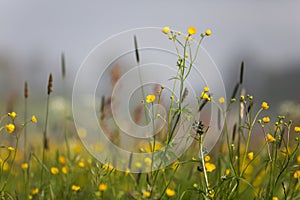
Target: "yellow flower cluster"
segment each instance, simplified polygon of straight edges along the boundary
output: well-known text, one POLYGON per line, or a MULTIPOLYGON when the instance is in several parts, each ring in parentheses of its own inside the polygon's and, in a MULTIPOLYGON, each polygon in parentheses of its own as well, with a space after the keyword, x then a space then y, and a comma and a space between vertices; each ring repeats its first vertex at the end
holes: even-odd
POLYGON ((13 121, 15 119, 17 115, 16 112, 12 112, 7 114, 9 115, 7 116, 10 116, 13 121))
POLYGON ((300 170, 297 170, 296 173, 295 171, 293 176, 295 179, 299 179, 300 177, 300 170))
POLYGON ((113 166, 110 164, 106 163, 101 167, 104 169, 110 171, 114 171, 115 170, 113 166))
MULTIPOLYGON (((188 40, 189 41, 194 39, 191 36, 196 34, 197 33, 197 29, 193 26, 191 26, 187 28, 188 35, 183 37, 184 40, 188 40)), ((164 34, 168 35, 169 39, 174 39, 174 35, 176 38, 176 35, 181 35, 181 32, 176 32, 176 34, 173 34, 173 33, 170 28, 169 26, 166 26, 161 30, 164 34)), ((200 34, 202 38, 203 37, 206 36, 210 36, 212 33, 213 32, 209 29, 208 28, 205 32, 200 34)))
POLYGON ((210 89, 206 86, 205 86, 202 93, 201 94, 200 98, 203 99, 210 101, 211 99, 210 95, 208 93, 210 89))

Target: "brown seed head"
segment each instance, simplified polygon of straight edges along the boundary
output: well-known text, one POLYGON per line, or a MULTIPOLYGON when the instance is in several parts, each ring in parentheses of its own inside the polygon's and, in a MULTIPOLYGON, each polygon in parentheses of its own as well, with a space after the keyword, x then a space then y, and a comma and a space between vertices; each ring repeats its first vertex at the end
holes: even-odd
POLYGON ((62 74, 62 78, 65 79, 66 77, 66 71, 65 60, 65 56, 63 52, 61 55, 61 60, 62 74))
POLYGON ((48 83, 48 96, 53 90, 53 78, 51 73, 50 72, 48 83))
POLYGON ((25 81, 24 90, 24 97, 27 98, 28 98, 28 85, 27 81, 25 81))

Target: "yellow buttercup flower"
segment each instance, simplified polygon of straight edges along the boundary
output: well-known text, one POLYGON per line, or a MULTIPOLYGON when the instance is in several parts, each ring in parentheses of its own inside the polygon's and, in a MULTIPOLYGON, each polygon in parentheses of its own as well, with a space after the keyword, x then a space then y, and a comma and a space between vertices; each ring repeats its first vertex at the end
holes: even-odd
POLYGON ((150 166, 152 162, 151 158, 147 157, 145 159, 144 157, 144 162, 148 165, 150 166))
POLYGON ((293 177, 296 179, 300 178, 300 170, 298 170, 294 173, 293 177))
POLYGON ((272 135, 268 133, 267 136, 267 141, 270 142, 275 142, 276 140, 272 135))
POLYGON ((146 102, 148 103, 152 103, 155 99, 156 98, 155 95, 151 94, 149 95, 147 95, 146 98, 146 102))
POLYGON ((31 191, 32 195, 34 195, 38 194, 39 190, 38 188, 33 188, 31 191))
POLYGON ((220 97, 219 99, 219 103, 224 103, 225 101, 224 97, 220 97))
POLYGON ((33 116, 32 114, 31 120, 31 122, 36 123, 37 123, 37 119, 34 114, 33 116))
POLYGON ((28 163, 22 163, 21 166, 21 168, 25 170, 26 169, 28 169, 28 163))
POLYGON ((14 151, 16 149, 10 146, 7 148, 9 151, 14 151))
POLYGON ((61 169, 61 170, 63 174, 67 174, 68 172, 68 168, 65 166, 64 165, 61 169))
POLYGON ((144 151, 149 152, 157 151, 163 148, 163 145, 161 143, 157 142, 156 142, 154 147, 153 145, 155 144, 149 144, 151 145, 142 143, 143 149, 144 151))
POLYGON ((85 163, 81 161, 80 162, 79 160, 78 165, 80 168, 84 168, 85 167, 85 163))
POLYGON ((300 133, 300 127, 299 126, 295 126, 294 130, 296 133, 300 133))
POLYGON ((204 88, 204 92, 209 92, 210 88, 206 86, 204 88))
POLYGON ((136 162, 135 165, 136 168, 141 168, 142 166, 143 165, 139 162, 136 162))
POLYGON ((204 158, 205 162, 207 162, 211 160, 211 157, 208 155, 207 154, 204 158))
POLYGON ((110 171, 114 171, 114 167, 110 164, 106 163, 101 167, 104 169, 110 171))
POLYGON ((108 190, 107 189, 107 185, 103 183, 101 183, 100 185, 99 183, 98 189, 103 192, 104 191, 108 190))
POLYGON ((80 186, 74 185, 73 184, 71 188, 73 191, 77 191, 76 192, 80 190, 80 186))
POLYGON ((59 169, 56 167, 51 167, 50 172, 54 175, 58 174, 59 173, 59 169))
POLYGON ((5 127, 6 132, 10 134, 10 133, 14 132, 15 128, 15 125, 10 123, 11 124, 7 124, 5 127))
POLYGON ((210 31, 212 30, 208 29, 205 31, 205 35, 208 36, 210 36, 212 32, 210 31))
POLYGON ((10 167, 8 163, 6 161, 3 166, 3 171, 8 171, 9 167, 10 167))
POLYGON ((208 194, 208 195, 212 200, 214 198, 215 194, 213 189, 209 189, 208 194))
POLYGON ((151 194, 149 191, 143 191, 143 197, 148 198, 152 195, 151 194))
POLYGON ((229 175, 230 173, 230 169, 226 169, 225 171, 225 175, 229 175))
POLYGON ((269 123, 270 122, 270 118, 269 117, 265 117, 262 119, 264 123, 269 123))
POLYGON ((126 176, 130 173, 130 169, 128 168, 126 168, 125 173, 126 176))
POLYGON ((169 26, 165 26, 162 30, 163 33, 165 34, 169 34, 170 32, 170 27, 169 26))
POLYGON ((212 99, 210 97, 207 93, 203 92, 202 92, 200 97, 201 99, 205 99, 209 101, 212 99))
POLYGON ((66 158, 64 156, 60 155, 58 159, 59 163, 63 165, 66 163, 66 158))
POLYGON ((169 189, 171 188, 167 188, 166 190, 166 194, 168 197, 172 197, 176 194, 175 190, 169 189))
POLYGON ((254 153, 253 152, 249 152, 247 155, 247 157, 250 159, 248 160, 253 160, 254 156, 254 153))
POLYGON ((265 110, 269 109, 269 106, 267 102, 262 102, 262 103, 261 107, 265 110))
POLYGON ((244 101, 245 97, 244 95, 241 95, 240 98, 241 101, 244 101))
POLYGON ((188 36, 184 36, 183 39, 187 41, 191 41, 195 38, 188 36))
POLYGON ((216 166, 212 163, 205 163, 205 167, 207 172, 211 172, 215 170, 216 168, 216 166))
POLYGON ((191 26, 189 27, 188 28, 188 34, 191 35, 196 34, 197 33, 197 29, 195 27, 191 26))
POLYGON ((272 200, 279 200, 279 198, 277 197, 272 197, 272 200))
POLYGON ((7 116, 10 116, 13 121, 15 119, 17 115, 16 112, 12 112, 7 114, 9 115, 7 116))

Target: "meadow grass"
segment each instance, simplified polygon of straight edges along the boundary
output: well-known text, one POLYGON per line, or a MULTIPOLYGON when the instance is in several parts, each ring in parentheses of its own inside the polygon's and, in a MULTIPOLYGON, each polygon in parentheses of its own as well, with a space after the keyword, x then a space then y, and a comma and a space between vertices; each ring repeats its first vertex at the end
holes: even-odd
MULTIPOLYGON (((64 111, 64 120, 62 121, 64 141, 57 140, 50 143, 48 133, 49 104, 53 90, 53 78, 50 73, 46 94, 47 98, 44 130, 34 134, 39 136, 29 135, 27 126, 40 122, 34 115, 28 118, 28 114, 30 110, 29 85, 25 82, 24 95, 24 119, 19 119, 18 112, 11 111, 0 118, 0 130, 3 138, 0 142, 0 199, 265 199, 269 200, 288 199, 300 199, 300 165, 299 142, 300 127, 284 116, 269 118, 271 108, 267 102, 256 102, 254 97, 249 94, 245 94, 243 89, 244 63, 240 66, 240 77, 228 102, 222 97, 215 99, 210 88, 205 86, 197 99, 198 106, 196 111, 192 111, 184 104, 184 100, 188 94, 184 84, 190 73, 197 56, 200 45, 205 38, 211 35, 211 31, 207 30, 200 34, 200 39, 195 52, 191 52, 190 43, 198 31, 193 27, 189 27, 187 35, 180 39, 181 33, 173 31, 168 27, 164 27, 162 31, 174 44, 178 58, 177 62, 178 72, 176 76, 172 78, 174 86, 170 100, 165 129, 145 143, 143 148, 137 149, 142 152, 153 152, 159 150, 163 144, 170 144, 178 131, 178 127, 182 126, 182 117, 188 121, 193 112, 198 113, 202 112, 207 105, 216 106, 218 110, 221 126, 223 126, 219 140, 211 152, 207 153, 203 144, 209 128, 201 119, 191 122, 190 132, 186 134, 195 140, 187 151, 169 166, 153 171, 145 173, 131 173, 129 169, 124 172, 116 170, 111 163, 101 163, 92 157, 83 147, 80 141, 75 139, 76 132, 66 124, 69 117, 64 111), (175 86, 179 86, 179 97, 175 97, 175 86), (19 146, 20 140, 24 140, 24 146, 19 146), (33 139, 40 137, 40 141, 33 139)), ((155 103, 160 104, 161 97, 164 92, 164 86, 160 86, 157 93, 147 94, 143 91, 143 107, 139 112, 149 112, 154 115, 148 119, 146 114, 144 119, 148 121, 160 116, 155 116, 151 106, 155 103)), ((107 112, 106 98, 102 97, 99 123, 103 125, 110 116, 107 112)), ((149 158, 142 163, 132 163, 137 167, 144 165, 153 165, 153 158, 149 158)), ((65 58, 62 54, 62 80, 66 78, 65 58)), ((135 36, 136 58, 139 63, 139 55, 135 36)), ((136 122, 143 116, 136 112, 136 122)), ((169 153, 167 147, 162 155, 166 157, 169 153)))

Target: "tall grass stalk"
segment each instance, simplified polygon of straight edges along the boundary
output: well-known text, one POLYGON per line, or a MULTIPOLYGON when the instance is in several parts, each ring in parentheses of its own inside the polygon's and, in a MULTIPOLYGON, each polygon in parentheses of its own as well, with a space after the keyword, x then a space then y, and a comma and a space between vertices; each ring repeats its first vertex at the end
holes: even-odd
MULTIPOLYGON (((27 117, 28 101, 28 94, 29 96, 28 91, 28 85, 27 81, 25 81, 24 88, 24 125, 26 122, 27 117)), ((27 144, 27 126, 25 126, 24 129, 24 162, 27 162, 27 153, 28 149, 27 144)))
MULTIPOLYGON (((48 119, 49 115, 49 110, 50 94, 52 93, 53 89, 53 78, 51 73, 49 76, 48 82, 47 93, 46 107, 45 122, 44 130, 43 134, 42 143, 43 144, 42 149, 42 163, 44 166, 46 158, 46 156, 45 154, 49 147, 49 142, 47 136, 48 119)), ((41 171, 40 180, 40 187, 41 189, 44 183, 44 167, 42 167, 41 171)))
POLYGON ((69 160, 71 159, 71 155, 69 139, 67 126, 68 124, 68 117, 67 100, 67 89, 66 72, 66 67, 65 56, 63 52, 61 55, 61 67, 62 71, 63 89, 64 107, 64 125, 63 129, 65 142, 67 152, 67 156, 69 160))

